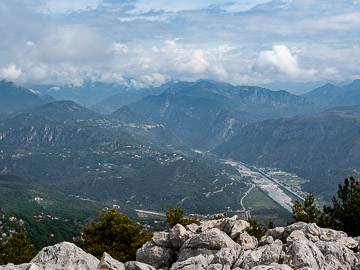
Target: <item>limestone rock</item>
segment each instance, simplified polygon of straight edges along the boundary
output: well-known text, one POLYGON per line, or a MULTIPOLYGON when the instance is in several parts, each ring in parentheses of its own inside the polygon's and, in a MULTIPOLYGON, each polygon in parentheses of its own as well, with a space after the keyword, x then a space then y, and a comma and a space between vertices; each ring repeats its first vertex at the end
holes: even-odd
POLYGON ((264 235, 260 240, 259 242, 259 246, 269 245, 273 243, 274 241, 274 240, 272 236, 268 236, 264 235))
POLYGON ((235 239, 237 237, 242 233, 246 231, 245 230, 249 228, 250 226, 249 222, 242 220, 236 220, 233 225, 229 234, 229 235, 231 239, 235 239))
POLYGON ((275 242, 269 245, 262 246, 254 250, 246 250, 242 256, 238 259, 234 266, 237 267, 248 270, 249 269, 253 269, 253 267, 261 265, 269 265, 273 263, 277 263, 281 260, 282 256, 282 243, 280 240, 276 240, 275 242))
POLYGON ((204 232, 204 231, 216 228, 222 231, 224 231, 224 226, 225 228, 226 223, 225 219, 221 219, 217 220, 211 220, 203 222, 199 225, 197 232, 204 232))
POLYGON ((267 236, 271 236, 273 239, 274 240, 278 239, 281 240, 283 239, 283 236, 285 229, 284 227, 275 227, 277 228, 267 230, 267 232, 265 234, 266 238, 267 236))
POLYGON ((195 235, 184 243, 180 250, 178 261, 184 261, 188 259, 199 255, 203 255, 208 258, 211 256, 213 257, 217 252, 219 250, 223 248, 229 248, 237 250, 240 248, 238 244, 233 241, 228 235, 218 229, 214 228, 195 235))
POLYGON ((334 241, 332 242, 328 242, 320 241, 315 244, 326 258, 327 265, 331 262, 333 266, 339 265, 343 267, 340 269, 351 269, 356 265, 354 264, 358 261, 353 251, 348 248, 344 245, 339 242, 334 241))
POLYGON ((229 265, 215 264, 210 264, 207 268, 207 270, 231 270, 231 267, 229 265))
POLYGON ((305 235, 309 234, 313 236, 319 237, 321 234, 321 228, 319 227, 314 223, 308 223, 310 224, 306 224, 304 228, 304 231, 303 231, 305 235))
MULTIPOLYGON (((289 237, 292 232, 296 230, 301 231, 303 231, 305 228, 307 224, 307 223, 302 222, 298 222, 293 224, 292 224, 284 228, 284 231, 282 237, 283 242, 286 242, 288 237, 289 237)), ((278 238, 273 238, 276 239, 278 238)))
POLYGON ((44 267, 34 263, 27 263, 19 265, 15 265, 11 263, 7 264, 9 265, 5 265, 1 266, 0 264, 0 269, 3 270, 43 270, 47 269, 51 270, 56 268, 49 269, 51 268, 44 268, 44 267))
POLYGON ((358 242, 358 246, 360 249, 360 236, 356 237, 353 238, 353 239, 358 242))
POLYGON ((211 262, 218 250, 213 250, 202 248, 198 248, 194 249, 190 248, 186 248, 181 250, 178 257, 177 262, 185 261, 189 259, 190 258, 200 256, 200 255, 206 258, 209 264, 211 262))
POLYGON ((252 270, 292 270, 292 268, 286 265, 282 264, 272 263, 274 264, 266 265, 261 265, 253 267, 252 270))
POLYGON ((96 269, 97 270, 125 270, 124 264, 114 259, 108 254, 105 251, 96 269))
POLYGON ((18 265, 9 264, 5 266, 0 266, 0 270, 66 270, 70 269, 85 270, 95 270, 99 264, 99 260, 95 257, 83 251, 82 249, 71 243, 66 242, 62 242, 53 246, 46 247, 41 250, 33 260, 29 263, 18 265))
POLYGON ((99 262, 97 258, 92 255, 85 252, 82 249, 71 243, 66 242, 62 242, 53 246, 46 247, 41 250, 37 255, 37 256, 32 259, 31 263, 36 263, 40 265, 46 265, 50 269, 68 269, 89 270, 96 269, 99 262))
POLYGON ((186 241, 182 247, 182 249, 190 248, 192 249, 201 248, 213 250, 219 250, 222 248, 235 248, 236 244, 227 234, 223 232, 218 229, 214 228, 209 230, 193 236, 193 237, 186 241))
POLYGON ((169 240, 172 246, 176 249, 180 249, 180 248, 184 243, 186 240, 192 236, 192 233, 189 233, 182 225, 178 224, 177 224, 170 230, 169 235, 169 240))
POLYGON ((324 241, 335 241, 342 238, 346 238, 347 236, 346 232, 338 231, 326 228, 321 228, 321 234, 319 238, 324 241))
POLYGON ((170 248, 165 247, 156 245, 152 240, 144 244, 141 248, 137 250, 136 255, 136 261, 144 263, 150 265, 156 268, 169 268, 173 262, 174 260, 174 251, 170 248))
POLYGON ((144 263, 133 261, 129 261, 124 264, 125 268, 125 270, 156 270, 155 268, 151 266, 144 263))
POLYGON ((337 242, 338 242, 350 249, 357 249, 358 247, 358 242, 354 239, 350 237, 344 237, 337 240, 337 242))
MULTIPOLYGON (((216 265, 220 265, 226 268, 231 268, 234 264, 237 259, 241 253, 242 251, 241 247, 239 245, 238 249, 224 248, 220 249, 215 255, 212 261, 211 260, 211 265, 216 265)), ((214 266, 211 268, 216 268, 214 266)), ((216 267, 217 268, 218 268, 218 266, 216 267)))
POLYGON ((197 224, 193 223, 192 223, 188 225, 186 225, 186 229, 192 232, 192 233, 196 233, 198 231, 199 227, 197 224))
POLYGON ((246 229, 250 227, 250 225, 247 221, 241 220, 236 220, 237 216, 233 216, 235 217, 215 220, 206 221, 201 223, 199 227, 196 230, 196 232, 203 232, 211 229, 216 228, 224 232, 229 235, 232 239, 235 239, 239 234, 243 233, 246 229))
POLYGON ((237 243, 241 245, 241 247, 245 250, 251 249, 255 249, 256 248, 258 244, 258 240, 253 236, 251 236, 246 232, 245 232, 241 234, 240 235, 236 240, 237 243))
POLYGON ((171 270, 206 270, 208 266, 208 260, 205 256, 201 255, 199 255, 197 256, 188 258, 187 260, 174 263, 170 269, 171 270))
POLYGON ((325 257, 316 245, 312 242, 306 239, 300 239, 302 240, 289 241, 288 246, 285 250, 286 256, 285 254, 284 262, 295 269, 299 269, 303 267, 310 267, 314 269, 321 269, 325 263, 325 257))
POLYGON ((153 235, 152 239, 151 239, 157 246, 171 248, 172 246, 170 241, 169 234, 170 233, 166 232, 160 231, 162 232, 155 232, 153 235))
POLYGON ((305 234, 301 231, 297 230, 293 230, 295 231, 292 231, 288 238, 288 240, 290 239, 297 240, 306 239, 305 234))

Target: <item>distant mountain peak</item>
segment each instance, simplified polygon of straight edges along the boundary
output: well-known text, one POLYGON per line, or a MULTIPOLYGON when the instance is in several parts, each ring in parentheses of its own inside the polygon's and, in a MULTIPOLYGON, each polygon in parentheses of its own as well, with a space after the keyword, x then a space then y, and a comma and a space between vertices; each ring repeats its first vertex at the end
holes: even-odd
POLYGON ((101 115, 89 109, 83 107, 72 101, 66 101, 56 101, 48 103, 44 105, 35 107, 23 112, 19 113, 16 118, 22 123, 28 123, 42 121, 46 121, 64 123, 85 123, 98 119, 102 117, 101 115))
POLYGON ((360 105, 360 79, 358 79, 347 85, 341 87, 328 83, 309 92, 304 95, 307 98, 311 100, 318 106, 321 108, 326 109, 333 107, 346 106, 360 105))
POLYGON ((344 88, 349 88, 351 90, 359 90, 360 92, 360 79, 357 79, 355 80, 351 83, 347 85, 344 86, 344 88))
POLYGON ((47 97, 41 97, 37 91, 18 86, 12 82, 4 80, 0 80, 0 113, 12 113, 28 109, 33 107, 42 105, 52 100, 51 98, 47 97))
MULTIPOLYGON (((326 84, 320 87, 325 88, 336 87, 338 86, 333 85, 335 84, 330 83, 326 83, 326 84)), ((319 86, 318 88, 320 88, 319 86)))

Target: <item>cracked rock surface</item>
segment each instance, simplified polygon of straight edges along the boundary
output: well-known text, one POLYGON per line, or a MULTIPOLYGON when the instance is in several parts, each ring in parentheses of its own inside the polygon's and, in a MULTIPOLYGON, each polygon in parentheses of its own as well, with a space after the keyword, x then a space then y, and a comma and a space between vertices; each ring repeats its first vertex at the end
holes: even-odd
POLYGON ((19 265, 11 264, 0 266, 0 270, 61 270, 66 269, 89 270, 155 270, 159 269, 168 270, 246 270, 250 269, 286 270, 292 269, 307 270, 317 269, 322 270, 345 270, 360 269, 360 238, 348 237, 346 233, 319 227, 315 224, 309 224, 301 222, 295 223, 286 227, 278 227, 267 231, 259 242, 245 231, 250 227, 248 221, 238 220, 234 217, 203 222, 199 225, 193 224, 184 227, 178 224, 168 232, 156 232, 151 240, 144 244, 136 253, 137 261, 122 263, 112 258, 109 254, 105 253, 100 261, 96 258, 70 243, 64 242, 42 249, 39 253, 30 263, 19 265))

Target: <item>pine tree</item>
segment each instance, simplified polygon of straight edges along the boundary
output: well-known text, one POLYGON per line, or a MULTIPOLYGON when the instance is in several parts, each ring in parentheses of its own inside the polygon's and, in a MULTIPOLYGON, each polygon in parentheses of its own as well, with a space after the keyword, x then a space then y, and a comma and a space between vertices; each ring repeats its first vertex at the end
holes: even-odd
POLYGON ((293 219, 297 222, 301 221, 309 223, 316 223, 321 213, 321 212, 317 207, 314 200, 314 195, 310 192, 305 199, 303 207, 301 203, 297 198, 293 206, 292 211, 293 215, 293 219))
POLYGON ((271 229, 275 228, 275 226, 272 220, 270 219, 269 223, 268 224, 267 229, 271 229))
POLYGON ((309 223, 313 223, 317 222, 317 220, 320 214, 320 211, 314 201, 314 195, 310 192, 305 199, 304 204, 304 211, 306 214, 306 218, 305 222, 309 223))
POLYGON ((304 211, 303 207, 301 203, 297 198, 292 208, 293 218, 296 221, 294 222, 304 221, 306 219, 306 215, 304 211))
POLYGON ((26 263, 30 261, 36 254, 35 248, 31 245, 29 240, 24 232, 19 232, 14 236, 9 238, 7 242, 0 244, 0 265, 5 264, 12 263, 17 264, 26 263))
POLYGON ((248 234, 257 238, 257 240, 260 240, 262 236, 264 236, 266 229, 262 227, 262 226, 257 223, 257 220, 253 219, 249 217, 248 220, 248 221, 250 224, 250 228, 246 230, 248 234))
POLYGON ((184 226, 185 226, 192 223, 200 224, 200 220, 196 217, 198 216, 192 216, 185 218, 183 214, 184 214, 184 211, 178 207, 174 209, 172 205, 171 206, 170 204, 169 209, 166 213, 166 220, 168 224, 172 227, 176 225, 176 224, 180 224, 184 226))
POLYGON ((127 216, 116 211, 116 209, 112 209, 108 211, 101 211, 98 222, 93 221, 90 226, 84 228, 83 236, 83 240, 76 243, 87 252, 92 254, 97 257, 100 258, 104 252, 106 252, 116 259, 123 262, 136 259, 136 250, 142 246, 143 244, 151 239, 152 235, 144 230, 142 225, 135 223, 127 216))
POLYGON ((349 178, 345 178, 343 185, 339 184, 339 188, 337 194, 337 198, 335 195, 332 199, 333 207, 324 207, 324 212, 328 217, 329 222, 331 227, 335 229, 342 230, 351 236, 356 236, 360 235, 360 183, 352 176, 349 178))

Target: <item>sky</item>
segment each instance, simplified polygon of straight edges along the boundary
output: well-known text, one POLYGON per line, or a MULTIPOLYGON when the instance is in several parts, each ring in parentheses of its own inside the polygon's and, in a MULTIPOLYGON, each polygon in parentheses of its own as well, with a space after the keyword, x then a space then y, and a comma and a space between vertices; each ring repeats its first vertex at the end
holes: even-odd
POLYGON ((194 81, 200 79, 208 79, 240 85, 254 85, 290 82, 294 83, 337 82, 349 81, 360 78, 360 0, 232 0, 228 2, 215 0, 177 0, 20 0, 0 0, 0 78, 15 82, 21 85, 48 84, 81 86, 86 80, 121 83, 138 88, 146 86, 157 86, 172 80, 194 81))

